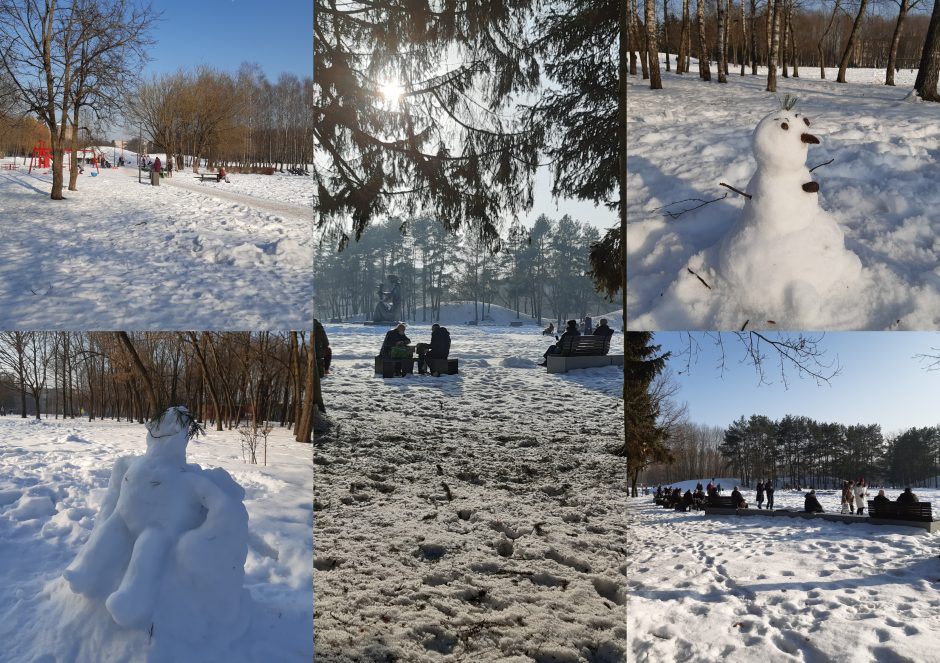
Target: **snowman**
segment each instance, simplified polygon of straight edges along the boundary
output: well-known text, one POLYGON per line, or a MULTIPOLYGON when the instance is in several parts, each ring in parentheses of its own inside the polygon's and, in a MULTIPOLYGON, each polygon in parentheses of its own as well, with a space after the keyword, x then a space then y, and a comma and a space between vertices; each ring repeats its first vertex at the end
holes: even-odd
POLYGON ((175 630, 202 638, 212 627, 223 625, 234 631, 243 631, 247 623, 247 591, 243 587, 248 535, 248 516, 243 503, 244 491, 223 469, 203 470, 200 466, 186 463, 186 449, 189 439, 201 430, 185 407, 173 407, 149 423, 144 456, 118 458, 114 466, 105 499, 88 541, 63 574, 73 592, 97 600, 102 600, 115 623, 129 629, 147 629, 159 622, 159 633, 175 630))
POLYGON ((747 199, 740 217, 717 247, 717 270, 743 308, 757 318, 764 316, 796 326, 812 323, 825 305, 847 290, 861 275, 861 264, 857 256, 845 248, 843 232, 833 218, 818 206, 818 186, 805 165, 809 146, 821 142, 810 131, 810 119, 794 110, 795 99, 788 96, 780 108, 759 121, 752 137, 752 148, 758 168, 746 188, 747 199))

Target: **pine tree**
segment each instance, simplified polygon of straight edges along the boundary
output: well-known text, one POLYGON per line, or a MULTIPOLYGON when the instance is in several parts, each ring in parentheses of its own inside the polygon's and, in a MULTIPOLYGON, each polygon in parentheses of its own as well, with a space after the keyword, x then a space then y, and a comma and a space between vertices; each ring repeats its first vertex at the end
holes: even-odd
POLYGON ((623 445, 615 450, 615 454, 626 458, 631 484, 631 495, 637 496, 636 485, 640 472, 652 463, 671 461, 671 453, 666 445, 667 435, 658 422, 660 407, 651 394, 651 386, 656 378, 665 368, 669 353, 659 354, 662 346, 652 345, 653 336, 651 332, 629 332, 625 332, 625 414, 626 438, 623 445))

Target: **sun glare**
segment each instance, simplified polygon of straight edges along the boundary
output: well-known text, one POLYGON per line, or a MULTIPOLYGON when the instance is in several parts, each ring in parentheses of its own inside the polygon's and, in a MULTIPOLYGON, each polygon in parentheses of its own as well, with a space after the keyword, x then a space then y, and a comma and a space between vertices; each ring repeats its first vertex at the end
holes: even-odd
POLYGON ((379 89, 381 94, 387 101, 394 102, 399 100, 404 92, 404 88, 398 83, 389 81, 380 85, 379 89))

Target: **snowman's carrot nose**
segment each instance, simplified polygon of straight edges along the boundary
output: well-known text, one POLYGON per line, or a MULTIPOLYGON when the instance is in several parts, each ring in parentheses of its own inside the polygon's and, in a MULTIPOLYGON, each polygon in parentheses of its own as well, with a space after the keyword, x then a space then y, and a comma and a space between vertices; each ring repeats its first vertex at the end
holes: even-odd
POLYGON ((818 138, 813 135, 804 132, 801 136, 801 141, 805 143, 812 144, 819 144, 820 142, 818 138))

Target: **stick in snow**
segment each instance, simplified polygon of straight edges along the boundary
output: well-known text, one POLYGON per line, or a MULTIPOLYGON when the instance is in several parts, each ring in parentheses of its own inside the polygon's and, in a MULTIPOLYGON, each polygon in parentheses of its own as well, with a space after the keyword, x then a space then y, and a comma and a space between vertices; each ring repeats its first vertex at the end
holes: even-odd
POLYGON ((695 276, 706 288, 711 289, 711 286, 700 276, 696 273, 690 268, 687 268, 687 271, 691 274, 695 276))
POLYGON ((722 182, 720 185, 729 189, 734 192, 746 197, 746 198, 751 199, 752 197, 751 195, 740 190, 732 186, 722 182))

